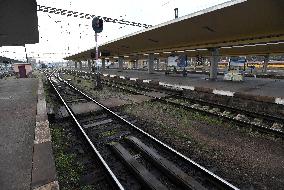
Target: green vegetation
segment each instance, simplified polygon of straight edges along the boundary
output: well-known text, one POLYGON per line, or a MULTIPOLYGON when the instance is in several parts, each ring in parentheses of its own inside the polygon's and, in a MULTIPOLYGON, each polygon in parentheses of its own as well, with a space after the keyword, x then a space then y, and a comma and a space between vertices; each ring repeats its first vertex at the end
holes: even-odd
POLYGON ((56 166, 59 173, 64 173, 63 175, 59 175, 59 181, 64 181, 68 183, 66 184, 78 185, 78 182, 80 178, 80 173, 82 172, 83 166, 78 163, 76 163, 76 156, 73 154, 65 154, 62 152, 58 154, 56 158, 56 166), (74 166, 75 165, 78 167, 74 168, 74 166))
POLYGON ((138 106, 133 105, 129 105, 122 108, 122 112, 124 112, 127 114, 138 117, 140 120, 148 122, 154 125, 150 124, 149 130, 153 130, 153 131, 161 133, 168 138, 175 139, 191 145, 195 144, 197 146, 202 149, 206 149, 205 145, 201 142, 197 142, 192 136, 190 131, 200 125, 220 125, 218 126, 224 125, 222 121, 218 120, 218 118, 210 117, 200 113, 194 111, 190 111, 167 104, 156 102, 144 102, 138 106))
POLYGON ((50 95, 52 89, 51 88, 48 82, 43 82, 43 86, 46 100, 47 103, 53 103, 53 101, 51 97, 51 93, 50 95))
POLYGON ((92 185, 89 185, 82 187, 81 190, 93 190, 94 189, 92 185))
MULTIPOLYGON (((174 121, 177 121, 176 125, 180 125, 186 127, 192 127, 192 125, 190 121, 197 121, 203 123, 217 125, 222 125, 223 122, 217 118, 208 116, 204 114, 194 111, 184 110, 186 109, 176 107, 171 105, 157 102, 146 102, 144 103, 139 105, 139 107, 135 106, 125 106, 124 111, 130 114, 139 115, 143 114, 142 112, 146 110, 152 113, 153 113, 154 118, 155 120, 156 116, 160 116, 162 118, 160 119, 166 118, 170 118, 174 121)), ((164 125, 164 121, 162 120, 157 120, 158 124, 164 125)), ((151 114, 147 116, 151 117, 151 114)))
POLYGON ((69 153, 68 150, 69 143, 68 142, 66 131, 58 126, 55 127, 59 127, 58 128, 52 127, 51 131, 53 144, 53 148, 55 157, 56 168, 58 173, 59 182, 61 187, 61 189, 69 189, 73 187, 77 187, 79 186, 79 182, 80 176, 83 170, 83 166, 82 164, 77 162, 76 155, 73 153, 69 153))
POLYGON ((106 131, 100 134, 101 137, 106 137, 111 136, 116 134, 116 131, 114 130, 108 130, 110 131, 106 131))
POLYGON ((72 146, 71 134, 59 125, 55 124, 51 124, 51 131, 53 147, 53 151, 55 159, 56 169, 57 170, 60 189, 67 190, 72 189, 76 189, 87 190, 92 189, 92 185, 81 186, 80 183, 80 179, 83 174, 84 168, 83 164, 79 161, 79 155, 75 154, 74 151, 69 150, 72 146))

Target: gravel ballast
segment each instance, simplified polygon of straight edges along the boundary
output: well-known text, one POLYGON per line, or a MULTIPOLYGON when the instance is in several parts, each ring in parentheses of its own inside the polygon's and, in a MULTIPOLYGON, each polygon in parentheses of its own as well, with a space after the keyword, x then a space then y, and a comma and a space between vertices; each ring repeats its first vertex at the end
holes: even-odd
POLYGON ((125 106, 118 111, 133 116, 137 121, 137 125, 165 142, 194 160, 242 189, 281 189, 284 185, 284 151, 283 140, 268 136, 259 134, 255 132, 249 132, 245 129, 239 128, 230 123, 221 122, 216 118, 212 118, 197 113, 184 110, 160 103, 154 102, 148 102, 138 105, 125 106))
MULTIPOLYGON (((186 110, 162 103, 154 102, 144 102, 146 103, 129 105, 117 109, 122 115, 127 114, 133 118, 130 120, 136 121, 136 125, 163 141, 195 161, 241 189, 282 189, 284 186, 284 152, 283 139, 261 134, 239 127, 232 123, 222 121, 217 118, 208 116, 192 111, 186 110)), ((107 100, 112 94, 116 95, 119 91, 111 88, 110 91, 103 99, 107 100)), ((93 93, 92 94, 100 99, 100 95, 93 93)), ((85 90, 90 91, 86 84, 85 90)))

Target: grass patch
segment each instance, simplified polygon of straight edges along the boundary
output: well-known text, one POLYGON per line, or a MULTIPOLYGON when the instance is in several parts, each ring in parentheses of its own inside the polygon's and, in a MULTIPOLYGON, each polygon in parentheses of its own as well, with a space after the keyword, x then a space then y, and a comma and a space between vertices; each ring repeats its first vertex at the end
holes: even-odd
POLYGON ((61 185, 64 181, 66 186, 69 185, 73 186, 79 186, 79 183, 80 175, 83 170, 83 166, 80 164, 76 162, 76 155, 74 154, 67 154, 63 152, 59 152, 61 153, 58 153, 55 160, 56 162, 56 167, 59 174, 59 180, 61 183, 61 185))
POLYGON ((124 110, 125 112, 130 114, 139 115, 146 111, 147 112, 151 112, 154 117, 151 116, 151 114, 147 114, 146 117, 151 118, 156 120, 158 124, 164 125, 164 118, 170 118, 178 124, 185 127, 192 127, 191 121, 197 121, 202 123, 218 125, 222 125, 223 123, 222 121, 217 118, 211 117, 196 111, 184 110, 186 109, 176 107, 171 105, 157 102, 146 102, 141 104, 140 103, 139 107, 130 105, 125 107, 124 110), (155 116, 162 117, 159 119, 155 119, 155 116))
POLYGON ((79 162, 78 155, 69 150, 72 145, 72 142, 70 142, 70 133, 60 126, 55 124, 51 124, 51 133, 52 137, 53 149, 55 160, 56 170, 57 170, 60 189, 67 190, 72 189, 85 190, 92 189, 92 186, 89 185, 85 186, 81 186, 80 183, 80 179, 83 174, 83 172, 85 169, 82 163, 79 162))
POLYGON ((51 129, 52 139, 54 145, 55 161, 58 174, 59 182, 62 186, 62 187, 66 187, 67 190, 69 188, 67 187, 71 187, 78 186, 79 184, 80 174, 81 174, 83 170, 83 166, 79 163, 76 160, 76 155, 73 153, 69 153, 68 149, 69 145, 68 140, 67 138, 68 134, 64 129, 57 126, 59 128, 53 128, 51 129))
POLYGON ((111 136, 116 134, 116 131, 114 130, 108 130, 110 131, 106 131, 100 134, 101 137, 106 137, 111 136))

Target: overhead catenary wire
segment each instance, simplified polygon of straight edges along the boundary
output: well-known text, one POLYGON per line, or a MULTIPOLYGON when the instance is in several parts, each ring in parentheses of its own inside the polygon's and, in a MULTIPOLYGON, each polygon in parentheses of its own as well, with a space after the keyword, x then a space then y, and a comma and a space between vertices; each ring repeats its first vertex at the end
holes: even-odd
POLYGON ((145 24, 137 22, 128 21, 123 19, 115 19, 108 17, 101 16, 89 14, 87 13, 82 13, 75 11, 68 10, 51 7, 41 5, 37 5, 37 11, 47 12, 48 13, 64 15, 68 17, 70 16, 87 19, 92 19, 95 17, 97 17, 103 19, 105 23, 106 22, 118 23, 119 24, 132 26, 148 28, 153 26, 151 25, 145 24))

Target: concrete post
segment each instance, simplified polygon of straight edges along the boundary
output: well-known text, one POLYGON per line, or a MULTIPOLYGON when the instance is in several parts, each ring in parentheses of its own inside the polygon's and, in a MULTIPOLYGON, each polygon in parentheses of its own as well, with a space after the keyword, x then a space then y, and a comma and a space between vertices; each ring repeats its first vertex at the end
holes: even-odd
POLYGON ((157 70, 159 70, 160 63, 160 59, 157 59, 157 70))
POLYGON ((123 70, 123 58, 121 55, 118 59, 118 62, 119 66, 118 64, 119 68, 119 71, 122 72, 123 70))
POLYGON ((91 71, 91 67, 92 63, 91 65, 91 60, 87 60, 88 64, 88 70, 91 71))
POLYGON ((102 58, 102 66, 101 70, 104 71, 105 69, 105 58, 102 58))
POLYGON ((82 70, 82 63, 83 62, 79 61, 79 69, 82 70))
POLYGON ((163 69, 166 70, 168 69, 168 59, 166 57, 164 67, 163 69))
POLYGON ((217 48, 214 48, 210 49, 210 50, 212 54, 210 68, 210 77, 209 75, 210 80, 214 80, 217 79, 218 68, 219 56, 219 50, 217 48))
POLYGON ((148 59, 148 72, 149 74, 154 73, 154 54, 152 53, 150 53, 148 59))
POLYGON ((267 73, 267 68, 269 60, 269 55, 265 55, 264 58, 263 69, 263 73, 267 73))

